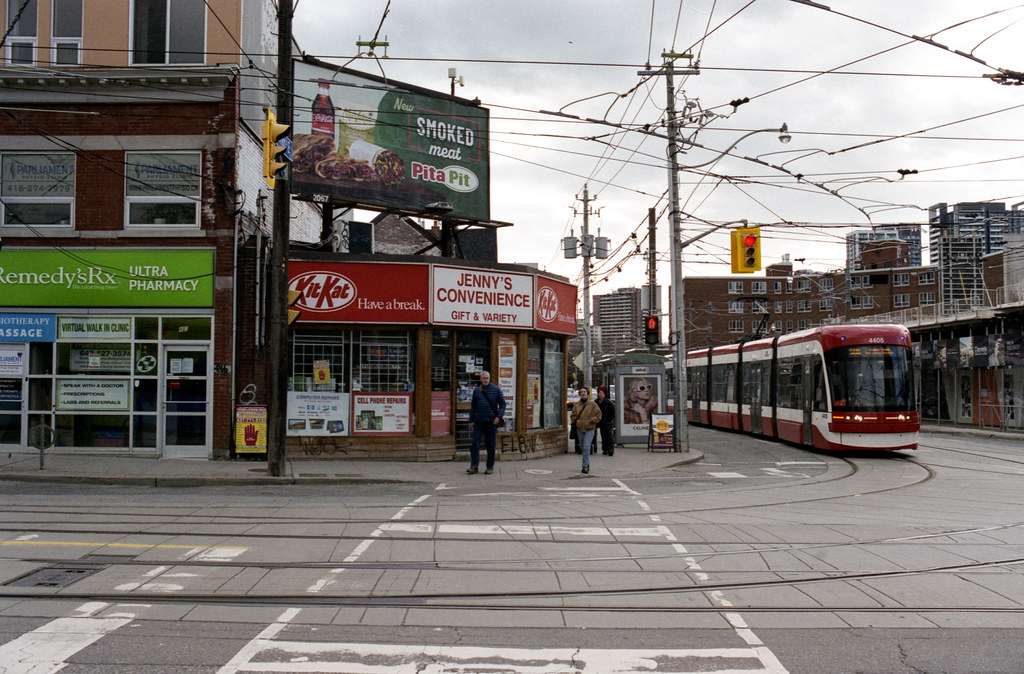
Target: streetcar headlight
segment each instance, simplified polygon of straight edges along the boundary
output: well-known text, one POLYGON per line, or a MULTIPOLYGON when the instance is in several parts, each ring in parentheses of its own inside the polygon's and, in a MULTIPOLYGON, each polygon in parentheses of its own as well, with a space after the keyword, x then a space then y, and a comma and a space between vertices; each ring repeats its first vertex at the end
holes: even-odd
POLYGON ((853 419, 855 422, 859 422, 863 421, 863 417, 859 414, 855 414, 857 415, 854 415, 853 419))

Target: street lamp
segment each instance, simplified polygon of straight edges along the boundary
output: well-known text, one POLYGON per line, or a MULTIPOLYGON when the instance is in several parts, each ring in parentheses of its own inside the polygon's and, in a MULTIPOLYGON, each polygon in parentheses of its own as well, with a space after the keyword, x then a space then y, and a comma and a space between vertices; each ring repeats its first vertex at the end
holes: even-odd
POLYGON ((779 128, 758 129, 745 134, 711 160, 701 164, 679 167, 677 160, 676 141, 678 130, 675 114, 671 69, 668 69, 667 81, 669 85, 668 118, 671 225, 672 304, 671 309, 672 329, 675 333, 675 339, 670 341, 673 346, 673 376, 676 386, 673 423, 677 435, 684 451, 689 451, 689 436, 687 416, 685 412, 687 395, 686 350, 684 315, 684 291, 682 283, 682 251, 684 247, 723 227, 736 222, 747 223, 743 220, 717 225, 702 233, 685 241, 681 241, 678 175, 679 169, 692 169, 712 163, 728 153, 744 139, 758 133, 777 132, 781 143, 787 143, 791 138, 786 123, 779 128))

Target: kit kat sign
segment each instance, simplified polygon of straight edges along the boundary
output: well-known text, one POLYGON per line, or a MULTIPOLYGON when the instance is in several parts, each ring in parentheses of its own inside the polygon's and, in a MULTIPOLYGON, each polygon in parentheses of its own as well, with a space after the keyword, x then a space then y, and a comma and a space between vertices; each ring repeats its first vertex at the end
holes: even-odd
POLYGON ((576 310, 577 294, 577 288, 573 285, 538 276, 536 284, 537 288, 536 311, 536 328, 540 330, 573 335, 577 334, 576 310))
POLYGON ((300 298, 292 307, 300 312, 298 322, 379 323, 429 323, 429 267, 425 265, 397 264, 309 262, 293 261, 289 263, 289 289, 302 293, 300 298))

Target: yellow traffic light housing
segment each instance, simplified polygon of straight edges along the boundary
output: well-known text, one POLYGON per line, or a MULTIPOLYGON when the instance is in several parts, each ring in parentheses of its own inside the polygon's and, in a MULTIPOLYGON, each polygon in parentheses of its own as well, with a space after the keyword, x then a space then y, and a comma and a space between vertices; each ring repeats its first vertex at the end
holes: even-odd
POLYGON ((751 273, 761 270, 761 236, 759 227, 739 228, 731 232, 730 248, 731 256, 731 272, 736 273, 751 273))
POLYGON ((277 139, 288 131, 289 126, 277 123, 276 116, 270 109, 265 108, 266 118, 262 126, 261 133, 263 148, 263 175, 269 187, 273 188, 275 184, 275 177, 278 171, 285 167, 286 163, 277 160, 279 154, 285 151, 285 147, 278 145, 277 139))
POLYGON ((294 323, 299 317, 301 313, 299 310, 291 308, 294 305, 302 298, 303 294, 301 291, 293 290, 289 289, 287 295, 287 324, 290 325, 294 323))

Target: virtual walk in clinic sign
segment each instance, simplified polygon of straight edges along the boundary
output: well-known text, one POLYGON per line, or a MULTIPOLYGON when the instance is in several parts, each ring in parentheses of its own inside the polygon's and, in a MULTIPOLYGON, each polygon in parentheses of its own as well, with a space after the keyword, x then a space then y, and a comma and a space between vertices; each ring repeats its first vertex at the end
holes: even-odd
POLYGON ((214 251, 210 249, 92 249, 74 250, 29 249, 15 250, 5 249, 0 260, 0 294, 6 307, 209 307, 213 305, 214 274, 214 251))

